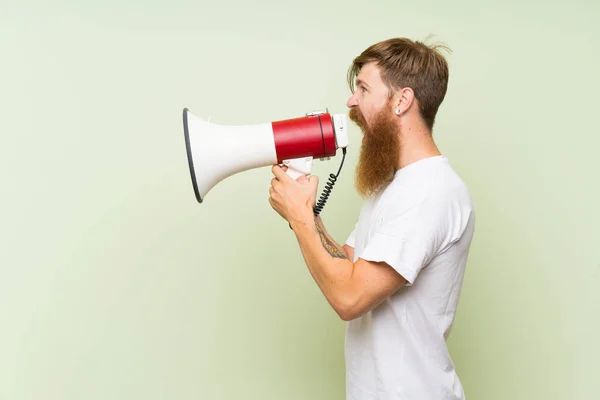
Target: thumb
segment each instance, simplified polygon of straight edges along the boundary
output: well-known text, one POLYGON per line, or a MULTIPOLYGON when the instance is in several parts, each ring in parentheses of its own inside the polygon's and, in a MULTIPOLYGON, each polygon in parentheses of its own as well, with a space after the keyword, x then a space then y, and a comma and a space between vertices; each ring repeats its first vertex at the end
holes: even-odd
POLYGON ((318 187, 319 180, 318 176, 314 175, 313 175, 308 178, 309 184, 311 184, 313 186, 318 187))
POLYGON ((303 184, 309 183, 309 179, 305 176, 307 175, 302 175, 297 178, 297 182, 303 184))

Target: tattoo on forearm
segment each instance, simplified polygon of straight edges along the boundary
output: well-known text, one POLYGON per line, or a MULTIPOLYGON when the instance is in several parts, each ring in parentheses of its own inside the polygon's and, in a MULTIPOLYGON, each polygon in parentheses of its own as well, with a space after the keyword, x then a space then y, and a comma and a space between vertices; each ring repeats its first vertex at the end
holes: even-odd
POLYGON ((335 258, 339 258, 348 259, 345 253, 340 250, 325 234, 322 229, 317 222, 316 227, 320 237, 322 244, 325 249, 331 256, 335 258))

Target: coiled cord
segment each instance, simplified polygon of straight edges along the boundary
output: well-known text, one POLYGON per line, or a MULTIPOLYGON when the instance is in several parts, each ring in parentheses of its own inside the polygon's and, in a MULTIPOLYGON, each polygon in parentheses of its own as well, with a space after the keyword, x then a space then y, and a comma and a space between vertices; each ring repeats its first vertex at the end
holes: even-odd
POLYGON ((345 158, 346 154, 346 149, 345 147, 341 149, 343 154, 342 159, 340 166, 336 175, 330 173, 328 181, 321 195, 319 200, 314 208, 314 215, 317 216, 320 214, 324 207, 338 178, 344 163, 345 158))

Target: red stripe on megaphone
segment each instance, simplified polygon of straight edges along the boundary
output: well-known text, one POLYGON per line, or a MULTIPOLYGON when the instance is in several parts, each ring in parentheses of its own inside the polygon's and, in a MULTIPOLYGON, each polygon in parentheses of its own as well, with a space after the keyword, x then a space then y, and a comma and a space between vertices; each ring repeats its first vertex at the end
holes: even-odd
POLYGON ((321 158, 335 156, 336 152, 336 144, 333 123, 330 113, 322 113, 324 114, 314 115, 272 122, 273 131, 278 162, 281 163, 285 160, 295 159, 305 157, 321 158))

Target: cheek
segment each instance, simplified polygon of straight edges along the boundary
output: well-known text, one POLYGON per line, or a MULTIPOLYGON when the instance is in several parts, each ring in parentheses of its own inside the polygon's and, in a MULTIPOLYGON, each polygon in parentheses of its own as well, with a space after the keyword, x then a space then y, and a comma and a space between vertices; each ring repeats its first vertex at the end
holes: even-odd
POLYGON ((370 123, 371 120, 373 115, 375 114, 375 111, 373 107, 371 106, 363 106, 362 111, 364 119, 368 122, 366 123, 370 123))
POLYGON ((374 99, 372 96, 368 98, 363 98, 359 104, 361 111, 366 118, 376 114, 381 109, 382 105, 379 99, 374 99))
POLYGON ((363 101, 359 101, 357 104, 357 107, 363 116, 366 117, 371 111, 371 105, 367 102, 361 99, 363 101))

